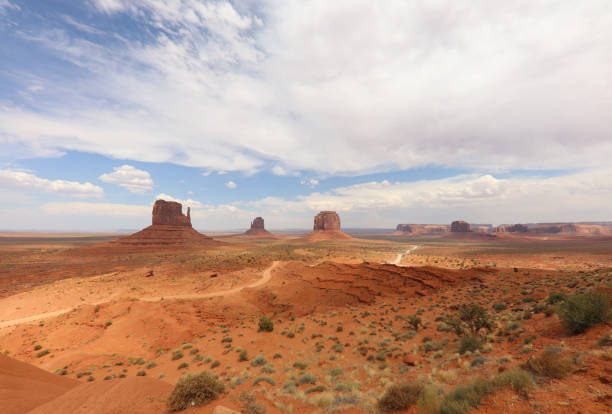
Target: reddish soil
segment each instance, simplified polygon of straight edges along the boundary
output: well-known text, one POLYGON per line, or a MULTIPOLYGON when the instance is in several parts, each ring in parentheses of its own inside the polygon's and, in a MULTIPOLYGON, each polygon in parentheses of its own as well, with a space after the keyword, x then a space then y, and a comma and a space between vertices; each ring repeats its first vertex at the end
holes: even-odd
POLYGON ((550 292, 609 291, 612 281, 612 241, 589 239, 523 240, 517 237, 465 239, 381 237, 377 240, 349 240, 312 242, 297 238, 263 242, 242 242, 227 236, 225 244, 199 248, 187 242, 133 247, 112 243, 83 248, 78 242, 62 241, 60 245, 40 239, 20 247, 0 245, 0 288, 5 291, 0 303, 0 350, 11 356, 0 359, 0 385, 23 382, 27 399, 16 389, 5 393, 7 408, 11 401, 21 404, 11 413, 42 413, 91 412, 98 413, 165 412, 165 401, 177 380, 186 374, 210 370, 226 385, 226 393, 209 405, 188 409, 185 413, 211 413, 216 405, 244 410, 241 392, 250 393, 271 412, 321 412, 332 408, 345 413, 374 412, 377 401, 389 384, 422 379, 448 392, 476 378, 491 378, 501 370, 515 368, 552 345, 572 361, 572 374, 562 379, 538 378, 527 399, 506 388, 484 399, 477 413, 564 412, 600 413, 612 410, 612 359, 610 346, 597 343, 612 327, 603 324, 578 335, 570 336, 554 313, 547 313, 550 292), (459 340, 445 321, 456 315, 461 304, 481 304, 491 315, 495 326, 481 351, 458 354, 459 340), (274 332, 259 332, 258 321, 265 314, 274 322, 274 332), (423 324, 416 331, 408 321, 417 314, 423 324), (238 357, 244 349, 247 361, 238 357))
POLYGON ((3 413, 10 414, 24 413, 61 395, 74 388, 79 386, 80 382, 66 377, 61 377, 41 369, 0 354, 0 404, 3 413))

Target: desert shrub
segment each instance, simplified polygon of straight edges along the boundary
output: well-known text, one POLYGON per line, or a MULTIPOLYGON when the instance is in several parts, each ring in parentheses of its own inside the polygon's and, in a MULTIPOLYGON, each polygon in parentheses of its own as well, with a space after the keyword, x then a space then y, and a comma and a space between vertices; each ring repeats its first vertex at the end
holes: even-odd
POLYGON ((266 364, 266 360, 264 356, 262 355, 260 355, 256 357, 251 361, 251 366, 255 367, 258 366, 262 366, 266 364))
POLYGON ((605 334, 597 340, 596 344, 601 347, 610 346, 612 346, 612 336, 608 333, 609 334, 605 334))
POLYGON ((179 350, 174 350, 172 354, 172 360, 177 360, 183 357, 185 355, 179 350))
POLYGON ((467 385, 456 388, 447 395, 441 405, 440 410, 440 414, 463 414, 467 413, 472 409, 478 407, 483 397, 493 393, 496 389, 495 385, 490 381, 489 381, 479 379, 467 385))
POLYGON ((136 375, 137 376, 146 376, 146 371, 142 370, 140 371, 138 371, 136 375))
POLYGON ((275 381, 271 378, 266 376, 262 376, 255 379, 253 384, 254 386, 259 384, 261 382, 266 382, 273 386, 277 385, 276 384, 275 381))
POLYGON ((190 365, 186 362, 183 362, 176 368, 180 370, 181 369, 187 368, 190 365))
POLYGON ((561 302, 565 300, 566 296, 567 295, 563 293, 553 292, 554 293, 550 293, 547 299, 547 303, 551 305, 553 305, 561 302))
POLYGON ((405 410, 417 403, 423 391, 424 387, 421 383, 407 383, 409 384, 393 385, 389 387, 378 401, 377 405, 379 410, 383 412, 391 412, 405 410))
POLYGON ((482 329, 491 330, 493 325, 490 317, 484 308, 477 305, 464 305, 459 310, 459 319, 465 323, 466 323, 469 330, 473 336, 477 335, 482 329))
POLYGON ((466 336, 461 338, 459 349, 459 353, 462 354, 468 351, 473 352, 477 350, 482 349, 483 345, 481 341, 477 337, 473 336, 466 336))
POLYGON ((157 364, 156 363, 152 361, 153 362, 148 363, 146 368, 149 369, 151 369, 157 366, 157 364))
POLYGON ((44 349, 46 350, 43 350, 37 353, 36 356, 38 358, 42 357, 50 353, 50 350, 48 349, 44 349))
POLYGON ((611 314, 610 309, 610 296, 604 293, 588 292, 590 293, 570 295, 562 302, 557 307, 557 312, 564 326, 573 334, 578 334, 584 332, 589 328, 607 322, 610 318, 611 314))
POLYGON ((558 352, 548 347, 540 356, 529 359, 524 365, 525 369, 537 375, 552 378, 563 378, 569 375, 572 370, 571 362, 569 359, 561 357, 558 352))
POLYGON ((297 361, 293 364, 293 367, 298 369, 303 370, 307 368, 308 366, 309 365, 303 362, 297 361))
POLYGON ((237 359, 241 362, 246 361, 248 361, 248 354, 246 350, 242 350, 239 354, 239 358, 237 359))
POLYGON ((266 316, 263 316, 259 321, 259 331, 270 332, 272 332, 274 327, 272 320, 266 316))
POLYGON ((304 394, 308 394, 318 392, 323 392, 327 390, 327 389, 325 386, 321 385, 313 387, 307 389, 304 394))
POLYGON ((167 405, 170 411, 180 411, 192 406, 197 406, 206 404, 215 399, 224 391, 224 385, 210 372, 205 371, 199 374, 191 374, 179 379, 168 400, 167 405))
POLYGON ((422 322, 421 318, 415 315, 411 315, 408 319, 409 324, 412 326, 415 331, 418 330, 418 329, 422 322))
POLYGON ((298 383, 299 385, 308 384, 314 384, 318 381, 317 380, 313 375, 309 373, 305 373, 299 378, 298 383))
POLYGON ((243 412, 246 414, 266 414, 266 407, 264 403, 258 402, 253 394, 244 391, 239 395, 239 399, 244 405, 243 412))
POLYGON ((42 347, 40 344, 37 344, 34 348, 35 351, 37 351, 43 348, 42 347))
POLYGON ((507 309, 507 307, 505 304, 501 303, 495 303, 492 307, 495 311, 500 312, 507 309))
POLYGON ((510 386, 511 389, 516 392, 523 397, 527 396, 527 393, 530 388, 533 387, 534 383, 532 376, 524 370, 519 368, 516 368, 505 372, 496 377, 495 381, 498 386, 510 386))
POLYGON ((442 391, 433 385, 429 385, 424 387, 423 391, 417 403, 417 412, 420 414, 440 414, 440 407, 442 400, 442 391))

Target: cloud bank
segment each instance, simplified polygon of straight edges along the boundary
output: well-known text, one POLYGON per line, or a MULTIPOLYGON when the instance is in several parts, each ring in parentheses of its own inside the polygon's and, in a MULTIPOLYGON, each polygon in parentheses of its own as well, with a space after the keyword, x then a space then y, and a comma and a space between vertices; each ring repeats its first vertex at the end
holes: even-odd
POLYGON ((236 4, 226 1, 173 0, 164 2, 154 1, 95 0, 92 21, 82 22, 71 16, 69 26, 88 24, 76 35, 58 23, 54 29, 24 30, 21 35, 80 70, 79 88, 89 93, 70 92, 71 79, 63 79, 67 99, 58 100, 51 92, 39 91, 39 108, 30 109, 8 99, 0 109, 0 140, 39 154, 74 150, 94 152, 117 158, 157 162, 168 162, 214 170, 253 172, 266 169, 285 176, 293 171, 310 170, 320 175, 359 174, 434 165, 481 170, 588 168, 605 166, 612 157, 609 117, 612 106, 610 90, 612 27, 612 7, 608 0, 536 0, 495 3, 485 0, 464 2, 388 0, 383 7, 369 1, 291 0, 236 4), (112 33, 114 19, 129 19, 142 31, 137 33, 112 33))

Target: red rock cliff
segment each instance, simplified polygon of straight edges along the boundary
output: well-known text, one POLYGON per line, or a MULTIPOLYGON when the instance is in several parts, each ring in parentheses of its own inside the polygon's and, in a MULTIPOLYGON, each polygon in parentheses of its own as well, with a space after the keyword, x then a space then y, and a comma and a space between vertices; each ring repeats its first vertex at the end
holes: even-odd
POLYGON ((187 215, 182 214, 182 204, 177 202, 161 200, 156 200, 154 204, 152 215, 152 225, 159 225, 186 226, 191 227, 190 212, 190 207, 187 211, 187 215))
POLYGON ((337 213, 332 211, 321 211, 314 219, 314 224, 313 231, 340 231, 340 221, 339 217, 337 213))

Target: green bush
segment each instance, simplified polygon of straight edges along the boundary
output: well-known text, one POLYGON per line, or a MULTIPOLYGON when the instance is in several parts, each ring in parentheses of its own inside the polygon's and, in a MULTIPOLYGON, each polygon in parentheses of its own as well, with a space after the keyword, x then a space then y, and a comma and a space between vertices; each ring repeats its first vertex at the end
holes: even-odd
POLYGON ((483 397, 491 394, 497 390, 494 383, 479 379, 467 385, 456 388, 447 395, 441 405, 440 410, 440 414, 466 414, 472 409, 478 407, 483 397))
POLYGON ((482 349, 483 345, 481 341, 477 337, 473 336, 466 336, 461 338, 459 349, 459 354, 463 354, 468 351, 473 352, 477 350, 482 349))
POLYGON ((378 401, 377 405, 379 410, 383 412, 391 412, 405 410, 417 403, 424 389, 423 384, 419 383, 408 383, 410 384, 393 385, 389 387, 378 401))
POLYGON ((263 316, 259 321, 259 331, 269 332, 273 332, 274 326, 272 320, 266 316, 263 316))
POLYGON ((572 334, 578 334, 584 332, 589 328, 606 322, 611 318, 610 305, 610 296, 604 293, 590 292, 588 293, 571 295, 558 305, 557 309, 557 313, 563 324, 572 334))
POLYGON ((559 379, 568 376, 572 371, 571 361, 569 359, 561 357, 558 352, 548 347, 540 356, 531 358, 524 364, 524 368, 529 371, 534 373, 534 374, 546 377, 559 379))
POLYGON ((240 351, 238 360, 240 361, 238 362, 248 361, 248 354, 246 350, 241 350, 243 351, 240 351))
POLYGON ((459 310, 459 319, 465 323, 473 336, 475 336, 483 329, 489 331, 493 328, 493 324, 489 315, 484 308, 477 305, 464 305, 459 310))
POLYGON ((180 411, 192 406, 197 406, 206 404, 215 399, 224 391, 224 385, 210 372, 205 371, 199 374, 191 374, 179 379, 168 400, 167 405, 170 411, 180 411))

